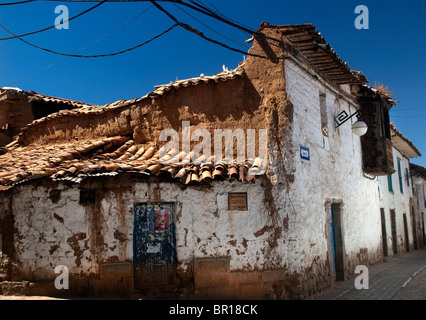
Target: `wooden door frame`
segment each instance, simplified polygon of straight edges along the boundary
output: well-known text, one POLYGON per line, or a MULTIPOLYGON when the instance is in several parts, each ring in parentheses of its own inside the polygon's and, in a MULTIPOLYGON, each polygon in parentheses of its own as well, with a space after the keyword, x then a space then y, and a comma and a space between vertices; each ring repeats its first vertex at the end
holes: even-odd
POLYGON ((387 238, 386 219, 385 208, 380 208, 381 219, 382 235, 382 245, 383 255, 384 257, 388 257, 388 247, 387 238))
POLYGON ((327 239, 328 255, 331 282, 338 281, 344 281, 347 276, 347 272, 345 268, 345 247, 343 221, 343 201, 338 199, 327 199, 325 203, 326 220, 325 231, 326 237, 327 239), (331 231, 330 225, 331 223, 331 209, 333 213, 333 219, 335 242, 335 249, 336 257, 335 261, 336 267, 336 277, 334 277, 333 266, 333 261, 331 231))
MULTIPOLYGON (((135 290, 138 290, 153 287, 151 286, 140 286, 138 282, 138 272, 137 268, 139 267, 137 253, 138 248, 136 220, 137 218, 135 209, 137 205, 156 204, 167 204, 171 205, 172 209, 171 218, 169 221, 168 232, 171 232, 173 250, 172 255, 172 261, 174 265, 174 273, 176 273, 177 260, 176 239, 175 223, 176 209, 176 203, 171 201, 149 201, 147 202, 140 202, 134 203, 133 210, 134 217, 133 234, 133 256, 134 282, 135 290)), ((175 285, 176 278, 170 284, 166 285, 167 287, 175 285)), ((156 263, 153 268, 155 268, 156 263)))

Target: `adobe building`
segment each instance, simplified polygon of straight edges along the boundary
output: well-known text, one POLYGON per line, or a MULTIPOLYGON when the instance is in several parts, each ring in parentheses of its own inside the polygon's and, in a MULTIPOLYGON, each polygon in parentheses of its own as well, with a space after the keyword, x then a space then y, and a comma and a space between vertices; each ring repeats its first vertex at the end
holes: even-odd
MULTIPOLYGON (((85 106, 52 114, 28 124, 0 157, 1 259, 2 289, 4 293, 17 281, 28 281, 22 290, 34 294, 75 295, 140 294, 146 297, 225 299, 307 299, 337 281, 348 279, 358 265, 371 265, 383 259, 377 176, 390 174, 393 168, 388 111, 395 104, 390 97, 367 86, 365 76, 350 69, 312 25, 272 26, 264 22, 254 37, 249 57, 234 70, 173 82, 160 86, 142 98, 99 106, 85 106), (214 137, 215 130, 229 129, 233 132, 256 132, 256 159, 203 158, 182 150, 170 150, 166 157, 177 160, 165 165, 160 151, 165 142, 159 138, 164 129, 174 129, 182 142, 189 131, 182 130, 182 123, 190 121, 189 132, 201 132, 214 137), (65 266, 69 271, 69 290, 54 288, 56 266, 65 266), (351 124, 357 121, 361 109, 368 127, 366 135, 361 138, 353 133, 351 124), (267 143, 259 142, 261 129, 267 131, 267 143), (266 165, 259 151, 267 145, 266 165), (256 169, 264 166, 267 172, 256 174, 256 169)), ((197 145, 199 136, 191 142, 191 152, 197 145)))
POLYGON ((13 141, 15 136, 19 134, 24 126, 30 123, 34 120, 44 117, 52 113, 65 109, 71 109, 80 107, 84 105, 83 103, 76 101, 49 96, 37 93, 33 91, 24 91, 18 88, 5 87, 0 89, 0 146, 3 146, 13 141))

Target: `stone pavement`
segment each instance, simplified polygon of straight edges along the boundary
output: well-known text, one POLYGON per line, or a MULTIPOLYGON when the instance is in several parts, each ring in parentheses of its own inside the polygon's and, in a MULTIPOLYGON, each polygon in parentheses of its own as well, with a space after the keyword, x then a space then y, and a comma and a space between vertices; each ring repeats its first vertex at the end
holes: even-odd
POLYGON ((327 290, 315 297, 314 300, 426 300, 426 248, 422 248, 408 253, 401 253, 393 257, 387 257, 384 262, 369 267, 369 289, 363 289, 359 290, 355 288, 355 280, 358 275, 355 275, 348 280, 343 282, 337 282, 334 287, 327 290))
MULTIPOLYGON (((314 297, 314 300, 426 300, 426 248, 422 248, 408 253, 401 253, 396 256, 385 258, 385 261, 369 267, 369 289, 359 290, 355 288, 355 279, 357 275, 346 281, 335 283, 334 287, 326 290, 314 297)), ((40 296, 33 297, 17 296, 0 296, 0 300, 62 300, 56 298, 40 296)))

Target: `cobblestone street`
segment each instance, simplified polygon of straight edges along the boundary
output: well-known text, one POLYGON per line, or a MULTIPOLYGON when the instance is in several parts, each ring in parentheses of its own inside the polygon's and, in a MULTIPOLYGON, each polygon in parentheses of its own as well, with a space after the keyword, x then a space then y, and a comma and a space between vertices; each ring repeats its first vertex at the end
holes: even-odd
POLYGON ((339 282, 332 288, 327 290, 316 297, 315 300, 426 300, 426 249, 421 249, 408 253, 401 253, 394 257, 386 258, 385 261, 376 265, 369 267, 369 289, 363 289, 359 290, 355 288, 355 276, 348 280, 343 282, 339 282))

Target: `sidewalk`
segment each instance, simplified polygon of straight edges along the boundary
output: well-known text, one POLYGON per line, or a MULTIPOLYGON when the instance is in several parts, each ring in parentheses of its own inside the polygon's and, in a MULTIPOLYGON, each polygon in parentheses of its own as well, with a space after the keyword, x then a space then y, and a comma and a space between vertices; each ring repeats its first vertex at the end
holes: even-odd
MULTIPOLYGON (((321 293, 315 296, 313 300, 426 300, 426 248, 422 248, 408 253, 401 253, 394 257, 389 257, 383 262, 369 267, 369 289, 365 290, 357 290, 354 285, 357 275, 355 275, 348 280, 343 282, 336 282, 333 288, 328 289, 321 293)), ((62 299, 40 296, 0 296, 0 300, 62 300, 62 299)))
POLYGON ((422 248, 408 253, 401 253, 394 257, 389 257, 383 262, 369 267, 369 289, 363 290, 356 289, 354 285, 357 274, 348 280, 343 282, 337 282, 334 287, 327 290, 315 297, 314 300, 426 300, 426 248, 422 248))

